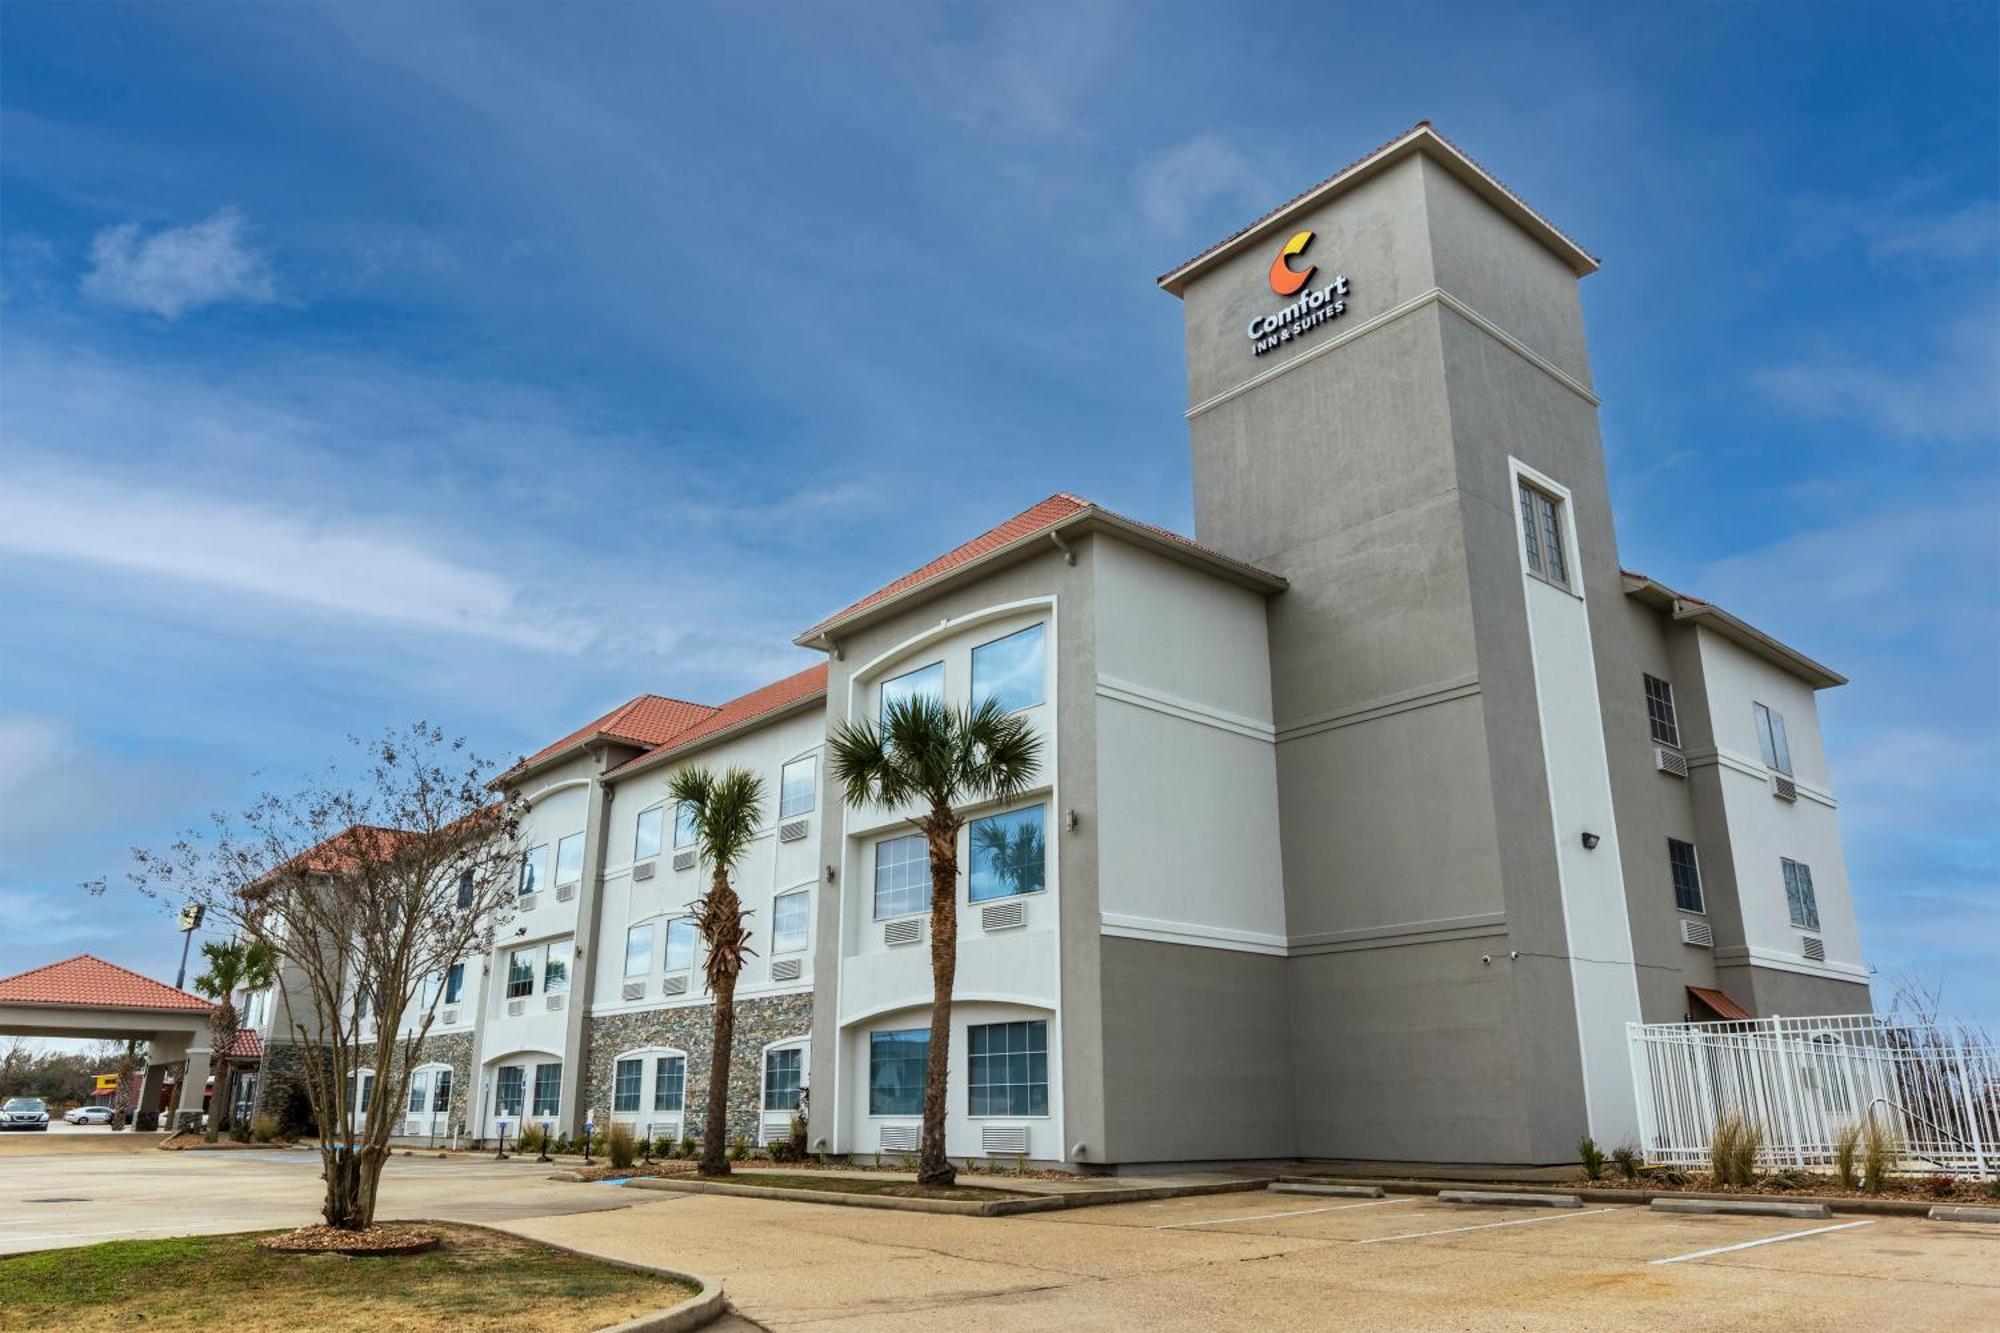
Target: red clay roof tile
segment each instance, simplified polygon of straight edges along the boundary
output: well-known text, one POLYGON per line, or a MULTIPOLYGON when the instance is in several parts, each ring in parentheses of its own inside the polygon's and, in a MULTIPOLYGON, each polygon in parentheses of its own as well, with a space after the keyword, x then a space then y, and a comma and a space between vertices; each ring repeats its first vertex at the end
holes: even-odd
POLYGON ((666 742, 618 767, 615 772, 684 751, 708 738, 737 726, 779 711, 825 691, 828 674, 828 664, 821 662, 811 667, 734 699, 713 710, 709 716, 666 742))
POLYGON ((53 1006, 180 1010, 204 1013, 214 1008, 208 1001, 85 953, 72 958, 0 979, 0 1002, 53 1006))
POLYGON ((550 745, 514 766, 514 771, 533 766, 597 735, 646 747, 657 746, 717 711, 712 706, 651 694, 642 694, 550 745))

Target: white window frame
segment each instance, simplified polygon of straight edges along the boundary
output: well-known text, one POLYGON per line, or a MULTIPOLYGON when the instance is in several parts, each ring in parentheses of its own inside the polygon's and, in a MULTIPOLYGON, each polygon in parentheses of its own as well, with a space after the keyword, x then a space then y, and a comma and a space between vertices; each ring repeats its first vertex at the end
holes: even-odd
POLYGON ((556 841, 553 868, 553 883, 558 887, 581 883, 584 870, 584 834, 580 831, 562 837, 556 841), (573 874, 566 878, 564 868, 564 854, 571 846, 575 849, 573 874))
POLYGON ((686 802, 674 802, 673 807, 673 849, 677 851, 696 846, 699 841, 698 831, 694 827, 692 817, 693 806, 686 802), (682 841, 682 811, 689 812, 686 842, 682 841))
POLYGON ((541 972, 541 993, 545 995, 565 994, 569 991, 574 972, 575 956, 575 942, 573 937, 549 941, 542 949, 541 972), (555 983, 550 973, 551 966, 558 960, 558 950, 562 951, 563 974, 559 985, 555 983))
POLYGON ((779 890, 773 894, 771 919, 772 953, 773 957, 806 952, 810 948, 813 926, 812 882, 794 888, 779 890), (778 929, 778 904, 783 900, 795 896, 806 897, 805 922, 797 944, 789 946, 782 944, 778 929))
POLYGON ((466 973, 466 964, 461 961, 451 964, 445 971, 445 978, 443 994, 443 1003, 451 1005, 460 1003, 464 997, 464 980, 466 973), (455 994, 453 987, 453 977, 455 973, 457 978, 457 986, 455 994))
POLYGON ((699 956, 701 945, 700 933, 693 918, 685 915, 667 918, 661 953, 661 972, 669 974, 691 972, 699 956), (688 961, 682 965, 673 965, 671 961, 672 943, 672 926, 679 921, 687 924, 690 937, 688 961))
POLYGON ((1817 935, 1824 933, 1817 904, 1817 888, 1813 881, 1810 864, 1791 857, 1781 857, 1781 888, 1784 892, 1787 908, 1787 918, 1791 928, 1817 935), (1809 895, 1811 912, 1813 919, 1810 923, 1799 921, 1793 910, 1792 882, 1802 875, 1805 892, 1809 895))
POLYGON ((508 1000, 532 998, 537 992, 541 975, 540 945, 530 945, 509 949, 506 958, 507 970, 503 978, 503 999, 508 1000), (529 989, 517 993, 514 990, 514 964, 517 956, 524 954, 528 956, 529 989))
POLYGON ((886 728, 886 715, 890 700, 888 691, 890 686, 914 676, 934 670, 938 672, 937 696, 941 701, 949 698, 949 672, 943 657, 883 679, 876 688, 877 701, 876 722, 878 728, 886 728))
POLYGON ((654 921, 648 921, 627 927, 622 976, 627 979, 650 977, 654 971, 654 952, 653 945, 655 936, 654 921), (633 958, 632 944, 634 936, 643 931, 646 943, 644 953, 644 966, 636 971, 632 968, 633 958))
POLYGON ((550 844, 543 842, 530 848, 523 856, 517 883, 517 896, 523 896, 540 891, 545 875, 550 844))
POLYGON ((810 1070, 810 1034, 777 1040, 764 1045, 759 1052, 759 1086, 758 1115, 796 1114, 799 1108, 770 1108, 768 1080, 770 1056, 774 1053, 787 1050, 797 1050, 799 1054, 799 1091, 803 1099, 809 1088, 810 1070))
POLYGON ((640 811, 635 818, 632 859, 636 862, 656 858, 664 850, 666 838, 665 820, 666 816, 666 802, 661 802, 640 811), (653 816, 656 826, 653 839, 654 845, 651 851, 641 851, 641 838, 648 816, 653 816))
POLYGON ((657 1120, 648 1121, 648 1117, 673 1117, 685 1121, 689 1113, 688 1100, 688 1053, 684 1050, 669 1046, 650 1046, 624 1050, 614 1057, 611 1067, 613 1081, 607 1093, 612 1115, 622 1121, 658 1124, 657 1120), (679 1060, 682 1065, 682 1107, 678 1110, 663 1110, 656 1105, 659 1064, 666 1060, 679 1060), (638 1111, 621 1111, 616 1109, 616 1072, 618 1064, 630 1060, 638 1060, 641 1066, 641 1081, 638 1111))
POLYGON ((1706 916, 1706 886, 1701 868, 1698 844, 1692 838, 1682 839, 1668 835, 1669 849, 1669 889, 1674 893, 1676 910, 1681 913, 1706 916), (1690 849, 1694 868, 1696 893, 1701 903, 1700 907, 1690 908, 1681 905, 1678 900, 1678 886, 1673 883, 1672 864, 1672 843, 1681 843, 1690 849))
POLYGON ((1006 1017, 963 1023, 963 1037, 954 1044, 964 1046, 964 1112, 967 1119, 977 1121, 1049 1120, 1054 1118, 1057 1081, 1054 1069, 1055 1055, 1054 1021, 1048 1013, 1040 1012, 1021 1017, 1006 1017), (1044 1026, 1044 1090, 1048 1109, 1041 1113, 976 1113, 972 1111, 972 1065, 971 1032, 974 1027, 988 1027, 1016 1023, 1038 1023, 1044 1026))
POLYGON ((1039 619, 1029 624, 1022 625, 985 641, 972 645, 968 651, 969 699, 974 708, 980 704, 978 658, 981 650, 1000 644, 1011 638, 1037 630, 1041 631, 1041 669, 1036 698, 1032 701, 1007 710, 1010 714, 1023 712, 1047 703, 1048 690, 1048 650, 1050 637, 1046 620, 1039 619))
POLYGON ((1681 748, 1681 734, 1678 721, 1678 707, 1672 683, 1668 678, 1642 671, 1642 691, 1646 707, 1649 734, 1654 742, 1677 750, 1681 748), (1664 707, 1667 715, 1665 725, 1671 737, 1661 737, 1653 713, 1653 693, 1651 687, 1656 682, 1663 692, 1664 707))
POLYGON ((1051 813, 1048 797, 1042 796, 1000 809, 992 809, 964 818, 965 844, 961 867, 961 878, 964 884, 963 904, 967 906, 981 906, 1042 895, 1049 891, 1052 850, 1049 839, 1051 813), (1000 896, 977 899, 972 898, 972 876, 974 856, 973 831, 976 825, 986 819, 1017 814, 1037 808, 1042 810, 1043 851, 1042 884, 1040 888, 1000 896))
POLYGON ((1753 729, 1757 731, 1760 759, 1767 770, 1789 777, 1795 776, 1783 711, 1753 699, 1753 729))
POLYGON ((816 809, 817 793, 819 779, 818 770, 819 752, 813 751, 793 758, 781 765, 780 774, 778 819, 784 820, 811 813, 816 809), (787 775, 800 765, 810 765, 813 771, 808 782, 803 805, 788 804, 786 797, 787 775))
MULTIPOLYGON (((924 846, 923 861, 926 881, 930 879, 927 838, 922 834, 894 833, 872 839, 870 845, 869 887, 871 919, 878 922, 928 915, 931 909, 929 901, 912 910, 882 914, 879 906, 880 892, 877 882, 880 871, 881 848, 890 843, 913 840, 924 846)), ((933 882, 930 887, 933 896, 936 890, 933 882)))
MULTIPOLYGON (((1573 509, 1573 496, 1568 488, 1517 459, 1509 459, 1513 491, 1510 501, 1516 532, 1516 548, 1523 574, 1545 585, 1581 597, 1573 509), (1556 531, 1562 544, 1563 578, 1557 579, 1549 573, 1546 549, 1540 552, 1541 569, 1537 570, 1530 564, 1527 523, 1521 506, 1522 490, 1537 492, 1552 505, 1556 531)), ((1538 549, 1543 546, 1539 525, 1535 536, 1538 549)))
POLYGON ((563 1060, 539 1061, 528 1068, 532 1070, 525 1087, 527 1112, 523 1117, 523 1123, 532 1120, 561 1119, 563 1060), (541 1111, 537 1104, 541 1070, 550 1067, 557 1069, 555 1081, 556 1089, 556 1108, 552 1111, 541 1111))
MULTIPOLYGON (((862 1078, 862 1093, 867 1107, 865 1118, 878 1121, 906 1121, 922 1118, 921 1098, 916 1112, 879 1113, 873 1111, 869 1094, 873 1086, 872 1056, 874 1047, 873 1038, 877 1033, 889 1034, 922 1031, 928 1039, 930 1031, 929 1016, 920 1012, 911 1016, 922 1018, 915 1026, 886 1024, 866 1029, 861 1033, 862 1078)), ((955 1018, 954 1025, 961 1028, 965 1025, 955 1018)), ((963 1047, 964 1041, 954 1041, 954 1046, 963 1047)), ((951 1114, 949 1100, 947 1106, 947 1119, 951 1114)), ((948 1070, 947 1085, 948 1097, 950 1080, 948 1070)))

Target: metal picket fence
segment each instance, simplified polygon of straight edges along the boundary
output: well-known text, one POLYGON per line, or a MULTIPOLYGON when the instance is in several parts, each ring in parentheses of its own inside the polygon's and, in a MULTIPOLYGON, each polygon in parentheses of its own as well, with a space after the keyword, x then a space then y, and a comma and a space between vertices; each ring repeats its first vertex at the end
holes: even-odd
POLYGON ((1833 1162, 1835 1137, 1845 1128, 1872 1119, 1897 1142, 1903 1170, 1991 1175, 2000 1169, 2000 1048, 1973 1036, 1973 1030, 1895 1021, 1871 1014, 1702 1023, 1628 1024, 1643 1150, 1649 1164, 1706 1167, 1712 1135, 1719 1117, 1734 1113, 1753 1119, 1763 1133, 1759 1164, 1767 1169, 1826 1167, 1833 1162))

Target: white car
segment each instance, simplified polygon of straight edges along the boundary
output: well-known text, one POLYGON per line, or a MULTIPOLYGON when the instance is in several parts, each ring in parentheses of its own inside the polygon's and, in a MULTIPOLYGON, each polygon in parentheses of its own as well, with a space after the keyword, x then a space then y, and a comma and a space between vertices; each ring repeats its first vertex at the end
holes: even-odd
POLYGON ((75 1125, 108 1125, 112 1118, 111 1108, 99 1105, 84 1105, 72 1109, 64 1114, 63 1119, 68 1123, 75 1125))

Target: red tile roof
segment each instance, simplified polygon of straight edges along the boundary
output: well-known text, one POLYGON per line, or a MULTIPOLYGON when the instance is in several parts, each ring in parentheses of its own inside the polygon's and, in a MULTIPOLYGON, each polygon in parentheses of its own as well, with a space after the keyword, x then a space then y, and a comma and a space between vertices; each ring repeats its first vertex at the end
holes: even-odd
POLYGON ((288 864, 304 871, 336 873, 354 869, 361 857, 384 861, 420 835, 412 832, 382 826, 354 825, 308 849, 288 864))
POLYGON ((713 710, 709 716, 667 742, 619 766, 614 772, 662 760, 688 749, 714 736, 824 693, 827 683, 828 665, 822 662, 805 670, 740 696, 713 710))
POLYGON ((852 615, 930 581, 968 563, 1001 550, 1090 512, 1097 513, 1207 559, 1246 569, 1255 568, 1168 529, 1120 515, 1075 494, 1057 493, 881 588, 822 621, 800 636, 802 641, 852 615))
POLYGON ((512 772, 531 767, 589 739, 603 737, 645 747, 657 746, 717 711, 712 706, 651 694, 642 694, 515 765, 512 772))
POLYGON ((51 1006, 177 1010, 204 1013, 214 1008, 208 1001, 85 953, 73 958, 0 979, 0 1002, 51 1006))
POLYGON ((228 1052, 228 1058, 232 1060, 261 1060, 263 1052, 263 1048, 260 1034, 253 1029, 244 1029, 238 1033, 228 1052))

